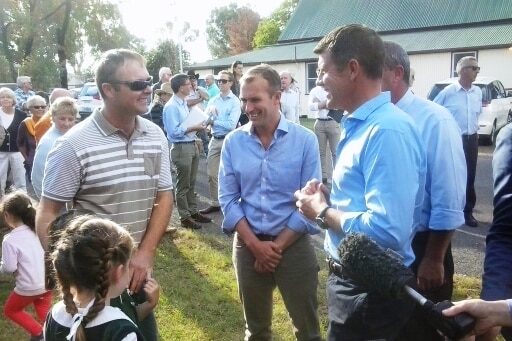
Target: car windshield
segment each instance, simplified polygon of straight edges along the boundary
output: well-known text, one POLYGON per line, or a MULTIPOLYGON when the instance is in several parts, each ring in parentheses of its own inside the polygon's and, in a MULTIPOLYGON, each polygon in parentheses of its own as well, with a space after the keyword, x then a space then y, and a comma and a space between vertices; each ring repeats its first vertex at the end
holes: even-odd
POLYGON ((87 86, 87 85, 83 87, 81 91, 80 96, 94 96, 98 95, 98 89, 96 85, 91 85, 87 86))

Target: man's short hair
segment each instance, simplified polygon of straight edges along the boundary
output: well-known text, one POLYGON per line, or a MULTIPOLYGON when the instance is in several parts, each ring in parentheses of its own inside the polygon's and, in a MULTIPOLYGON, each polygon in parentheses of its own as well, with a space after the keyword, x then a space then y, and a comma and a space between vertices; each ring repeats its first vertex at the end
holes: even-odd
POLYGON ((102 88, 102 83, 110 83, 112 86, 115 90, 119 90, 119 84, 115 84, 111 82, 116 80, 115 75, 118 69, 128 60, 135 60, 144 66, 146 62, 143 56, 134 51, 126 49, 112 49, 105 52, 100 59, 96 71, 96 83, 102 98, 105 98, 105 94, 102 88))
POLYGON ((271 97, 277 92, 280 92, 281 88, 281 84, 280 77, 277 71, 269 65, 262 63, 262 64, 252 67, 244 74, 240 80, 241 86, 246 83, 248 84, 255 80, 258 76, 266 80, 268 84, 268 92, 271 97))
POLYGON ((49 104, 52 104, 57 99, 61 97, 72 97, 72 96, 69 90, 64 88, 54 88, 49 97, 49 104))
POLYGON ((61 114, 72 114, 76 118, 80 116, 78 114, 79 110, 78 105, 74 99, 70 97, 59 97, 51 104, 50 109, 50 116, 54 117, 61 114))
POLYGON ((32 81, 30 80, 32 79, 28 76, 21 76, 17 77, 17 86, 20 87, 24 84, 24 83, 32 81))
MULTIPOLYGON (((230 72, 226 70, 222 70, 218 73, 218 77, 219 76, 223 74, 228 76, 229 81, 233 81, 234 79, 234 75, 230 72)), ((211 75, 212 77, 214 76, 212 75, 211 75)))
POLYGON ((394 42, 390 41, 384 41, 385 57, 384 65, 387 70, 392 70, 401 65, 404 70, 403 80, 406 85, 409 85, 410 75, 410 62, 409 57, 406 51, 398 44, 394 42))
POLYGON ((384 48, 382 40, 378 34, 373 30, 364 26, 355 24, 351 24, 336 29, 332 31, 323 38, 321 40, 314 49, 314 53, 321 54, 325 52, 329 52, 338 71, 342 71, 351 59, 356 59, 361 66, 365 74, 369 79, 376 80, 381 79, 384 65, 384 48))
POLYGON ((207 79, 211 79, 215 80, 215 78, 213 74, 207 74, 205 77, 205 81, 207 79))
POLYGON ((182 73, 178 73, 172 77, 170 81, 172 90, 175 94, 178 93, 179 90, 181 86, 182 86, 189 80, 189 76, 186 74, 182 73))
POLYGON ((462 69, 463 68, 469 65, 471 61, 475 61, 478 62, 477 58, 476 58, 472 56, 466 56, 462 58, 457 62, 456 69, 457 74, 461 74, 460 73, 462 69))
POLYGON ((170 68, 168 67, 162 67, 161 69, 160 67, 159 74, 159 80, 162 80, 163 75, 166 74, 170 74, 172 77, 172 72, 170 68))

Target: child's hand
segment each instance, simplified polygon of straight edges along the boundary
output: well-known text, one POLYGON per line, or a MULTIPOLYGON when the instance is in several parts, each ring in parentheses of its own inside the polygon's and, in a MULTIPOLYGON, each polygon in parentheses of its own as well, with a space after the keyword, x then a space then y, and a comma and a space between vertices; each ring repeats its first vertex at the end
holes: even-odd
POLYGON ((143 289, 146 295, 147 303, 152 307, 150 308, 154 308, 158 302, 159 298, 159 292, 160 288, 158 284, 154 278, 148 278, 145 283, 143 287, 143 289))

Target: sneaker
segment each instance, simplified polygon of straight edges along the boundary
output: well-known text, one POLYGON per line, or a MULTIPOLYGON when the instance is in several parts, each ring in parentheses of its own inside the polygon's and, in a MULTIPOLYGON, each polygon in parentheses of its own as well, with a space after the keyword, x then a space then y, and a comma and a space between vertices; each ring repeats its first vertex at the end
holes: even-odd
POLYGON ((197 213, 191 215, 191 218, 198 222, 203 223, 208 223, 212 221, 212 219, 198 212, 195 212, 197 213))
POLYGON ((181 226, 185 228, 194 229, 201 229, 202 227, 202 226, 198 224, 193 220, 190 218, 186 218, 188 219, 181 220, 181 226))

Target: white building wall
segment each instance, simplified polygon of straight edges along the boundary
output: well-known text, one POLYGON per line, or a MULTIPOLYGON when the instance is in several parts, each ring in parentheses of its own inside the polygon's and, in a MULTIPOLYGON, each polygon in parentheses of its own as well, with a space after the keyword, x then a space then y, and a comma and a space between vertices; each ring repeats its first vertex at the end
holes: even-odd
POLYGON ((411 66, 415 71, 415 81, 413 87, 414 93, 421 97, 426 98, 429 91, 434 83, 438 81, 443 80, 450 77, 451 57, 451 53, 447 52, 448 53, 423 54, 410 56, 410 62, 411 66))
POLYGON ((479 76, 493 77, 501 81, 505 88, 512 88, 512 51, 507 48, 502 49, 484 50, 478 52, 478 62, 481 69, 479 76))

